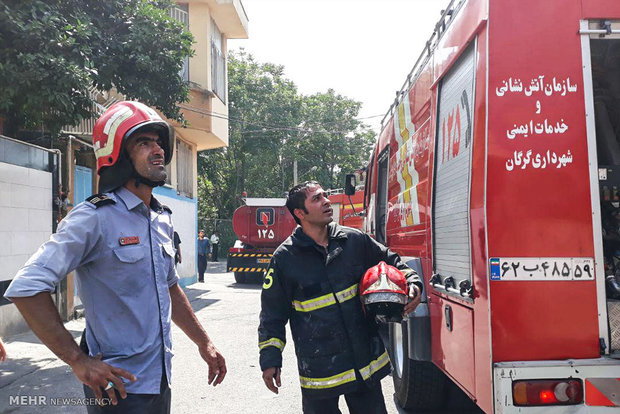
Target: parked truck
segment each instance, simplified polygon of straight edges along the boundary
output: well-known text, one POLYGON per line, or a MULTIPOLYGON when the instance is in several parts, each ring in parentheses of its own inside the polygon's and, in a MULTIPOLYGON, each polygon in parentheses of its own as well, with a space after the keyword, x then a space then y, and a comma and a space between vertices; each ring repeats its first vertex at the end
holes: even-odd
POLYGON ((233 230, 238 238, 233 247, 229 248, 227 263, 228 272, 234 272, 235 282, 242 283, 252 280, 260 280, 268 266, 274 251, 295 229, 296 224, 285 205, 286 198, 245 198, 245 205, 236 209, 233 215, 233 230))
MULTIPOLYGON (((364 204, 364 230, 395 251, 424 278, 423 304, 401 322, 389 325, 389 343, 396 397, 401 406, 422 411, 442 408, 452 387, 458 387, 486 413, 618 413, 620 404, 620 304, 616 289, 620 270, 620 0, 454 0, 448 2, 433 33, 383 121, 381 131, 368 166, 364 204)), ((400 42, 407 48, 407 39, 389 39, 400 42)))
MULTIPOLYGON (((233 214, 233 230, 238 238, 233 246, 229 250, 227 265, 228 272, 233 272, 237 283, 262 280, 263 274, 268 266, 274 251, 295 229, 296 223, 285 206, 286 198, 244 198, 245 205, 238 208, 233 214)), ((359 213, 362 207, 363 195, 363 186, 354 190, 352 196, 345 195, 343 189, 327 190, 334 213, 334 221, 340 224, 360 229, 362 225, 362 219, 359 213)))
POLYGON ((363 218, 360 213, 362 211, 364 190, 363 186, 355 188, 355 192, 351 195, 345 194, 344 189, 336 189, 327 191, 333 210, 333 220, 341 225, 359 229, 361 229, 363 225, 363 218))

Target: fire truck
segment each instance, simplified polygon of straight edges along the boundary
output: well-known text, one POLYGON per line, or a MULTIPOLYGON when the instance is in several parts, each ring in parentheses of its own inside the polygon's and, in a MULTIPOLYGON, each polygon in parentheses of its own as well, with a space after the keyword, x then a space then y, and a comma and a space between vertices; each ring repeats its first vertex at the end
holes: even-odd
POLYGON ((327 190, 327 191, 333 210, 333 221, 338 223, 341 225, 358 229, 362 229, 363 223, 363 218, 359 213, 363 206, 363 200, 364 190, 363 185, 359 187, 355 188, 355 192, 351 195, 345 194, 344 189, 327 190))
MULTIPOLYGON (((268 266, 274 251, 294 230, 297 225, 285 205, 286 198, 244 198, 244 205, 235 210, 233 214, 233 230, 238 238, 233 246, 229 250, 227 261, 228 272, 233 272, 236 283, 244 283, 252 281, 262 281, 263 274, 268 266)), ((360 229, 362 225, 362 217, 358 214, 363 204, 363 188, 353 189, 351 196, 345 195, 344 190, 340 189, 327 190, 332 206, 334 214, 333 219, 339 224, 360 229)))
POLYGON ((433 33, 382 122, 382 129, 367 167, 363 230, 395 251, 424 278, 423 303, 400 323, 389 324, 389 346, 397 401, 405 408, 423 410, 439 409, 448 399, 450 389, 456 387, 486 413, 620 413, 620 306, 618 285, 620 270, 620 0, 453 0, 448 3, 433 33))
POLYGON ((244 198, 245 205, 237 208, 233 214, 233 230, 238 238, 233 247, 230 248, 227 260, 227 266, 228 272, 234 272, 235 282, 244 283, 253 280, 257 281, 262 280, 263 273, 267 269, 273 253, 278 246, 291 234, 296 227, 296 223, 285 206, 286 198, 244 198))

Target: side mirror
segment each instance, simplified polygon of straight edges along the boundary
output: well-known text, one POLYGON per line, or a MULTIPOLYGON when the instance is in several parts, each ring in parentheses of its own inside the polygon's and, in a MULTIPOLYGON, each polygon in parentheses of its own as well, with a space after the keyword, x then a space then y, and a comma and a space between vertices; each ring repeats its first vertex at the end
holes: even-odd
POLYGON ((355 194, 356 183, 356 179, 355 174, 347 174, 345 180, 345 193, 346 195, 351 196, 355 194))

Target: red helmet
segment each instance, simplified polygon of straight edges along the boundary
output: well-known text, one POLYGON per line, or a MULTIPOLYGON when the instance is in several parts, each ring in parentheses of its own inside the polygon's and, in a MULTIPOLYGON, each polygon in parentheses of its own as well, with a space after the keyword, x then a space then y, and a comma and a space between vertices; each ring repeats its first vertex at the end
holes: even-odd
POLYGON ((360 284, 360 296, 366 312, 372 316, 376 316, 384 318, 388 321, 401 321, 404 307, 408 300, 408 288, 405 276, 396 268, 387 264, 382 261, 379 264, 368 269, 364 275, 360 284))
POLYGON ((110 191, 123 184, 133 174, 133 167, 123 152, 123 147, 126 139, 139 129, 150 129, 159 135, 164 153, 164 163, 167 164, 171 161, 173 152, 174 129, 166 122, 151 108, 141 103, 132 101, 121 101, 109 107, 96 122, 93 131, 93 141, 97 165, 97 173, 101 176, 99 192, 110 191))

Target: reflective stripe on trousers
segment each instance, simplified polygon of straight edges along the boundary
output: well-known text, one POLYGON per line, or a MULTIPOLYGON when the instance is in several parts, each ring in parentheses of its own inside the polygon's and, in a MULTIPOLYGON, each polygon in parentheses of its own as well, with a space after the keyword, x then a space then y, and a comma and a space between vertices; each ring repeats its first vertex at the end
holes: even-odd
MULTIPOLYGON (((331 388, 339 386, 355 380, 355 369, 351 369, 345 372, 326 378, 312 378, 300 376, 300 383, 303 388, 316 389, 320 389, 331 388)), ((370 362, 367 366, 363 367, 359 370, 360 374, 364 380, 369 379, 374 373, 378 371, 389 363, 389 359, 387 351, 386 351, 376 359, 370 362)))
POLYGON ((355 381, 356 378, 354 368, 344 372, 330 377, 324 378, 311 378, 300 376, 300 383, 303 388, 314 389, 320 389, 331 388, 339 386, 345 384, 349 382, 355 381))

